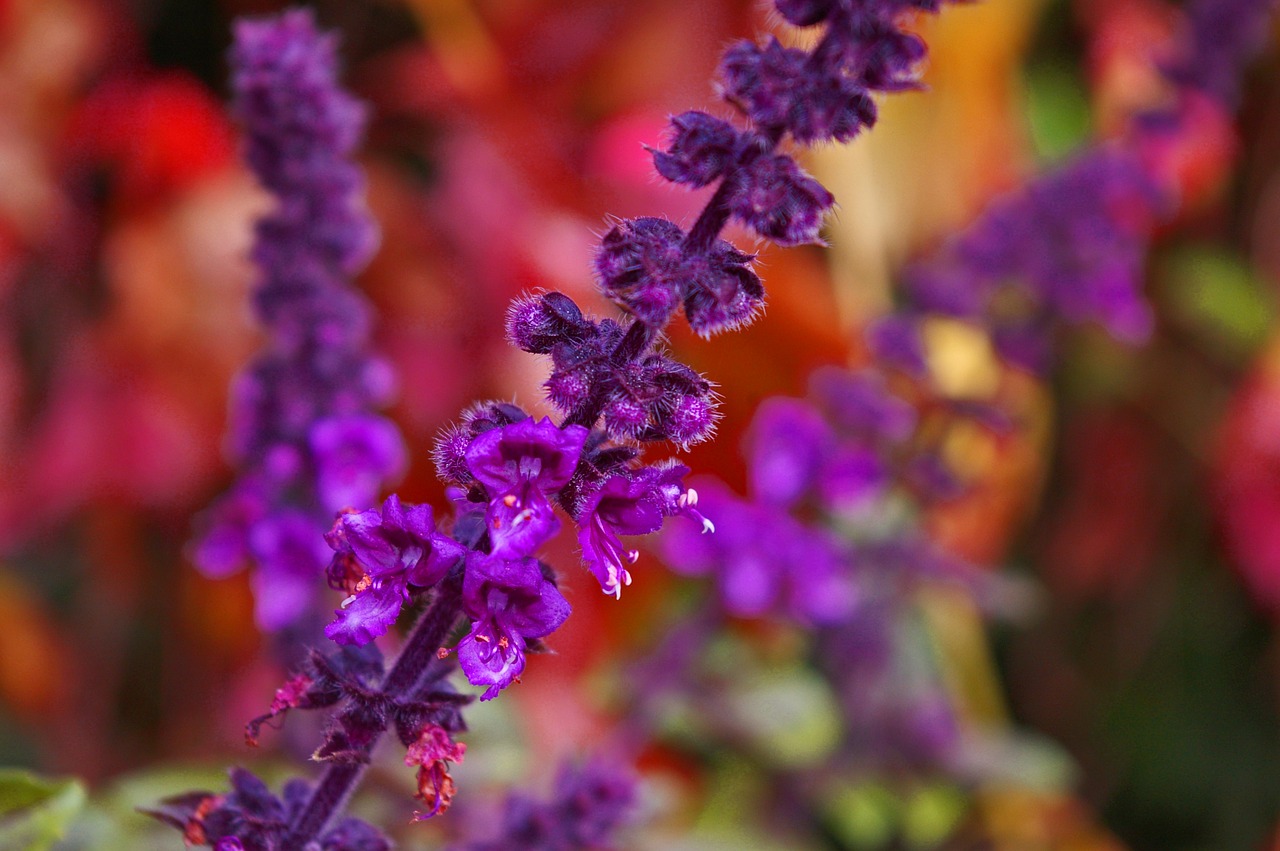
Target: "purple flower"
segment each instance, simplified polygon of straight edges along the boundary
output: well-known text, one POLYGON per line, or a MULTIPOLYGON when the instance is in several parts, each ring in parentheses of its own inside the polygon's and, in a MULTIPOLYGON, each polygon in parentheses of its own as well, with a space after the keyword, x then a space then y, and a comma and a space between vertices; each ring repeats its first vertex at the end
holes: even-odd
POLYGON ((342 515, 326 538, 335 553, 334 563, 341 571, 341 580, 355 579, 355 585, 346 589, 351 593, 325 630, 326 636, 340 644, 362 645, 385 633, 397 618, 404 602, 409 598, 410 586, 425 588, 437 583, 466 552, 464 547, 435 529, 431 507, 424 505, 402 505, 395 494, 387 498, 382 508, 342 515))
POLYGON ((764 291, 759 279, 749 267, 754 257, 739 251, 729 243, 719 239, 706 251, 693 251, 686 246, 684 232, 672 222, 660 218, 646 217, 620 222, 604 238, 594 263, 602 291, 646 324, 657 329, 665 326, 674 312, 682 305, 692 329, 705 336, 751 323, 763 307, 764 291))
POLYGON ((699 486, 702 505, 719 520, 717 535, 705 537, 693 534, 687 526, 673 528, 663 539, 666 561, 674 571, 693 576, 713 574, 727 611, 746 618, 780 613, 809 623, 834 623, 849 615, 857 601, 857 593, 840 546, 827 532, 800 524, 776 506, 748 503, 733 497, 723 485, 713 480, 699 486))
POLYGON ((446 482, 471 484, 474 480, 468 467, 466 453, 474 439, 484 432, 510 425, 528 419, 529 414, 513 403, 489 401, 475 403, 463 412, 458 423, 442 432, 433 449, 433 459, 439 476, 446 482))
POLYGON ((310 605, 315 598, 318 582, 328 558, 328 552, 322 537, 317 534, 315 521, 309 513, 296 509, 283 508, 269 514, 250 528, 248 541, 250 553, 260 569, 253 575, 256 620, 263 629, 270 631, 278 630, 295 621, 310 605))
POLYGON ((811 406, 799 400, 772 397, 760 405, 753 419, 747 443, 748 470, 751 492, 758 500, 785 508, 802 499, 815 483, 824 464, 834 449, 835 436, 828 425, 811 406))
POLYGON ((846 445, 836 450, 823 466, 819 475, 818 488, 824 502, 831 510, 843 512, 854 511, 865 507, 883 494, 891 484, 891 472, 880 452, 870 446, 846 445))
POLYGON ((531 557, 512 560, 471 552, 468 557, 463 589, 463 608, 473 621, 469 634, 459 642, 457 650, 460 666, 473 686, 488 686, 480 700, 490 700, 519 677, 524 668, 527 639, 544 637, 556 629, 568 618, 570 607, 553 583, 544 576, 539 562, 531 557))
POLYGON ((407 460, 403 441, 396 426, 383 417, 364 414, 318 420, 312 427, 309 440, 316 471, 317 490, 324 507, 335 512, 346 508, 368 504, 376 499, 381 483, 402 475, 407 460))
POLYGON ((758 157, 731 177, 729 206, 733 215, 762 236, 786 246, 820 242, 819 233, 824 213, 834 205, 834 197, 824 187, 800 168, 788 155, 772 154, 758 157))
POLYGON ((530 419, 488 431, 475 438, 465 453, 470 473, 486 490, 490 498, 487 519, 492 554, 506 558, 521 558, 530 554, 559 530, 559 522, 548 497, 567 484, 576 469, 588 432, 581 426, 557 427, 548 417, 537 421, 530 419))
POLYGON ((200 571, 210 578, 219 579, 232 575, 243 567, 250 557, 249 538, 253 527, 265 516, 268 500, 265 486, 259 481, 246 478, 241 480, 234 488, 220 498, 205 514, 203 520, 206 526, 193 543, 190 554, 193 561, 200 571))

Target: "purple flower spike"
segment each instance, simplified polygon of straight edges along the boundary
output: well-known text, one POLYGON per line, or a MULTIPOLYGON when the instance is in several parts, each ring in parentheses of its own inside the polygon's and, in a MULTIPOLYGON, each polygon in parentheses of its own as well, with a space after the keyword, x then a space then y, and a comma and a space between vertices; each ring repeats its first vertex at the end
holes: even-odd
POLYGON ((692 252, 685 247, 685 233, 672 222, 653 216, 620 222, 604 238, 594 264, 603 291, 649 327, 663 328, 682 303, 692 329, 704 336, 749 324, 759 313, 763 305, 764 291, 759 279, 749 267, 754 257, 737 250, 729 243, 720 239, 706 252, 692 252))
POLYGON ((307 228, 312 245, 334 261, 340 270, 350 273, 362 268, 377 244, 377 230, 362 210, 348 203, 350 196, 360 189, 361 179, 358 170, 342 158, 356 149, 365 121, 363 105, 335 86, 337 58, 335 38, 317 33, 312 13, 298 9, 271 20, 237 22, 231 57, 232 84, 236 92, 235 108, 242 123, 250 129, 245 156, 264 185, 287 201, 271 226, 278 228, 307 228), (319 214, 303 200, 319 200, 325 205, 319 214))
POLYGON ((722 531, 714 536, 695 535, 686 525, 674 528, 663 539, 667 562, 676 572, 688 575, 715 574, 727 610, 744 618, 780 613, 814 624, 837 622, 848 615, 858 600, 838 542, 823 530, 804 526, 776 507, 745 502, 732 495, 719 482, 709 481, 705 483, 703 501, 721 520, 722 531))
POLYGON ((699 111, 689 111, 672 118, 670 142, 666 151, 651 150, 655 168, 660 175, 670 181, 696 188, 704 186, 722 177, 732 166, 741 152, 743 144, 742 133, 729 123, 699 111))
POLYGON ((726 53, 721 68, 726 98, 745 113, 756 126, 766 131, 789 131, 801 144, 832 140, 846 142, 876 121, 877 110, 865 88, 838 67, 824 68, 816 64, 814 57, 802 50, 783 47, 775 38, 764 49, 750 42, 741 42, 726 53))
POLYGON ((323 557, 308 580, 301 572, 298 551, 315 548, 337 509, 372 505, 386 481, 401 474, 405 452, 394 425, 372 412, 389 401, 394 385, 389 366, 369 353, 371 308, 348 280, 370 260, 379 234, 362 200, 363 176, 351 159, 366 123, 362 105, 339 87, 336 38, 318 31, 311 12, 297 9, 273 18, 237 21, 230 58, 233 109, 243 126, 247 164, 275 201, 271 210, 257 222, 251 256, 258 272, 252 303, 270 341, 238 377, 232 390, 228 448, 241 480, 217 509, 194 555, 201 568, 218 577, 238 568, 247 554, 257 559, 254 578, 260 627, 271 630, 287 627, 312 609, 323 557), (302 516, 310 517, 310 545, 286 545, 285 540, 302 539, 302 516), (255 528, 263 517, 278 518, 262 530, 255 528), (277 520, 289 516, 287 536, 277 520))
POLYGON ((486 489, 490 498, 487 520, 493 555, 509 558, 521 558, 529 555, 559 530, 559 524, 548 497, 567 484, 576 468, 589 431, 581 426, 568 426, 562 429, 546 418, 539 421, 530 419, 486 432, 474 439, 465 454, 470 472, 486 489))
POLYGON ((331 511, 368 504, 375 500, 382 482, 392 480, 402 475, 407 461, 404 443, 396 426, 385 418, 367 414, 325 419, 317 422, 312 428, 309 441, 316 469, 317 489, 323 505, 331 511))
POLYGON ((387 498, 382 508, 342 515, 326 538, 336 554, 330 571, 331 577, 341 583, 355 583, 344 588, 351 594, 336 612, 337 618, 325 628, 325 635, 339 644, 363 645, 386 632, 395 621, 403 604, 410 596, 410 586, 425 588, 437 583, 466 552, 464 547, 435 529, 431 507, 424 505, 402 505, 395 494, 387 498))
POLYGON ((759 157, 748 166, 735 173, 731 190, 730 207, 733 215, 762 236, 786 246, 820 242, 819 233, 824 213, 834 205, 834 197, 819 183, 801 169, 790 157, 778 154, 759 157))
POLYGON ((490 700, 519 677, 524 668, 527 639, 544 637, 556 629, 568 618, 570 607, 553 583, 546 579, 537 560, 532 558, 509 560, 472 551, 468 557, 463 589, 463 607, 473 621, 470 633, 459 643, 457 649, 460 666, 472 685, 489 687, 481 696, 481 700, 490 700))

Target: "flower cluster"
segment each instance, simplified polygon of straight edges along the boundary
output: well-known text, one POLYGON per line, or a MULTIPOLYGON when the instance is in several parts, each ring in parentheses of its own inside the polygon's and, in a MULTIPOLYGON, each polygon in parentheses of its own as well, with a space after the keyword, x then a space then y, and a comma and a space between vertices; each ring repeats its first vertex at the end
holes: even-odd
POLYGON ((406 460, 397 427, 371 410, 387 401, 392 389, 388 367, 367 353, 371 314, 365 301, 347 282, 369 259, 377 244, 376 227, 359 202, 361 175, 349 159, 361 136, 365 116, 360 104, 337 87, 334 38, 317 33, 310 12, 292 11, 273 21, 238 22, 232 56, 234 108, 245 130, 245 156, 256 177, 275 199, 275 209, 259 222, 252 257, 261 277, 253 294, 257 317, 269 333, 266 347, 233 386, 229 450, 240 470, 239 479, 205 517, 205 528, 194 549, 194 562, 209 576, 224 576, 252 561, 258 622, 267 631, 288 626, 310 610, 328 554, 320 539, 336 510, 373 503, 385 482, 399 474, 406 460))
MULTIPOLYGON (((824 367, 812 376, 809 399, 769 398, 758 408, 749 431, 745 454, 750 496, 744 500, 715 479, 698 483, 702 506, 716 517, 721 531, 710 537, 695 536, 686 527, 674 527, 663 538, 665 560, 677 574, 710 577, 720 605, 703 607, 695 618, 707 618, 707 609, 737 618, 771 618, 803 626, 814 640, 812 659, 842 710, 844 737, 831 756, 861 765, 944 767, 956 756, 960 738, 955 713, 932 666, 906 657, 919 589, 926 583, 944 583, 972 590, 982 588, 974 571, 938 548, 915 518, 925 505, 944 496, 915 470, 921 459, 934 458, 924 438, 944 412, 901 397, 874 368, 856 372, 824 367)), ((686 646, 682 662, 652 674, 658 678, 687 677, 699 654, 686 646)), ((686 683, 681 690, 696 695, 701 689, 686 683)), ((682 636, 688 631, 677 626, 670 634, 682 636)), ((713 626, 702 635, 720 635, 713 626)))
POLYGON ((1187 5, 1183 30, 1184 48, 1177 60, 1167 64, 1167 74, 1177 83, 1199 90, 1221 102, 1229 108, 1235 108, 1241 82, 1241 73, 1266 43, 1269 19, 1274 9, 1273 0, 1205 0, 1187 5))
POLYGON ((1051 362, 1053 329, 1064 323, 1098 322, 1121 341, 1140 342, 1151 333, 1153 319, 1141 292, 1147 242, 1165 199, 1138 159, 1118 148, 1099 147, 1029 183, 1023 190, 993 204, 969 228, 947 242, 939 251, 904 272, 904 290, 909 309, 874 328, 871 339, 879 355, 917 376, 924 371, 917 326, 921 315, 930 314, 961 319, 985 327, 1001 355, 1027 370, 1042 371, 1051 362))
POLYGON ((677 572, 691 576, 714 575, 725 611, 738 617, 780 616, 812 625, 836 625, 858 617, 867 606, 875 608, 922 576, 938 577, 953 572, 947 561, 893 515, 896 506, 905 498, 926 502, 938 496, 913 469, 926 452, 916 438, 917 408, 890 390, 876 371, 853 373, 826 367, 813 375, 811 400, 772 398, 760 405, 752 424, 746 450, 750 499, 740 499, 714 479, 700 485, 701 505, 718 518, 720 531, 713 537, 690 535, 687 527, 674 528, 663 538, 666 561, 677 572))

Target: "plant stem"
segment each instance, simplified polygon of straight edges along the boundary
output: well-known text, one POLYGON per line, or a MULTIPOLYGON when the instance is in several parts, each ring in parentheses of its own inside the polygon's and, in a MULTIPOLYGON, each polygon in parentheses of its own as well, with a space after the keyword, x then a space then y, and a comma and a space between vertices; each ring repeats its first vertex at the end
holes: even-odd
MULTIPOLYGON (((461 576, 460 572, 440 583, 435 599, 415 626, 407 642, 383 681, 382 692, 391 700, 410 697, 431 664, 438 660, 437 653, 460 614, 461 576)), ((335 763, 327 767, 292 827, 284 843, 283 851, 305 851, 306 846, 322 833, 336 815, 341 812, 366 770, 369 756, 386 729, 375 732, 364 750, 362 761, 335 763)))

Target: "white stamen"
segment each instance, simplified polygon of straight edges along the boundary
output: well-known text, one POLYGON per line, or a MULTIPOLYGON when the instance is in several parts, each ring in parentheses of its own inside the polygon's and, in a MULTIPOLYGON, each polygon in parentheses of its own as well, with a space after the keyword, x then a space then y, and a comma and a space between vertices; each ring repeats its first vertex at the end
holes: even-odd
POLYGON ((348 607, 358 598, 353 594, 344 599, 340 604, 340 608, 344 609, 348 607))
POLYGON ((709 518, 703 518, 703 527, 702 534, 713 533, 717 530, 714 524, 709 518))

